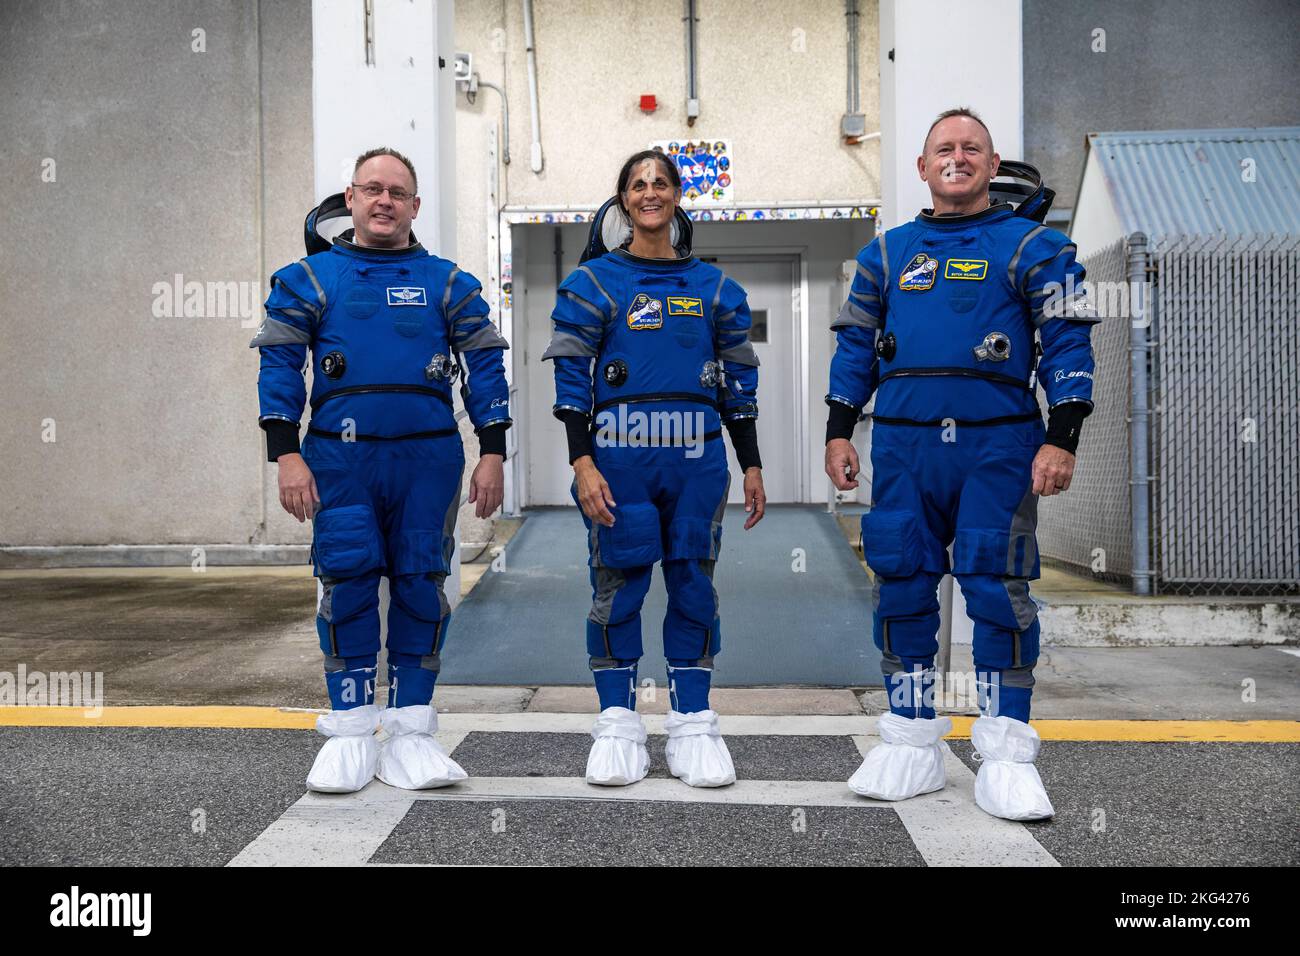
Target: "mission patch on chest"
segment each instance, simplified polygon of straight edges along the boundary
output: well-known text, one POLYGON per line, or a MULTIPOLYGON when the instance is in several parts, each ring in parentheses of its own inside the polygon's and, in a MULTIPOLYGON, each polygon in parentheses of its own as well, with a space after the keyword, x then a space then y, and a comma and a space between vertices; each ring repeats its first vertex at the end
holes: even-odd
POLYGON ((918 253, 908 264, 899 277, 899 290, 904 291, 924 291, 932 288, 939 265, 938 261, 924 253, 918 253))
POLYGON ((660 329, 663 324, 663 304, 659 299, 653 298, 645 293, 638 293, 634 299, 627 313, 626 319, 629 330, 637 330, 660 329))

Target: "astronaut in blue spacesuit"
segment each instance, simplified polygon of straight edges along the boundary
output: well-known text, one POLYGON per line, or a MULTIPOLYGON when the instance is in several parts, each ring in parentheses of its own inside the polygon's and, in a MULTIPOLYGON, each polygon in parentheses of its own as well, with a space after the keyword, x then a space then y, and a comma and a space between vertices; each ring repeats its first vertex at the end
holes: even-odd
POLYGON ((502 501, 505 432, 510 422, 502 352, 508 346, 491 322, 478 280, 421 247, 410 230, 420 204, 414 167, 398 152, 382 148, 362 154, 343 198, 355 229, 327 244, 316 230, 329 211, 341 215, 345 211, 333 196, 307 218, 310 256, 275 273, 263 323, 250 346, 260 349, 260 423, 267 435, 268 459, 278 462, 280 501, 288 513, 313 521, 312 557, 318 582, 317 625, 332 711, 318 718, 317 727, 327 738, 306 781, 314 791, 358 791, 376 775, 391 785, 411 789, 445 786, 467 776, 436 741, 437 715, 431 703, 451 614, 443 588, 452 558, 464 456, 453 410, 453 385, 468 365, 460 392, 480 442, 481 459, 472 476, 469 499, 483 518, 502 501), (380 633, 378 591, 381 574, 389 577, 387 707, 380 711, 374 700, 380 633), (313 368, 308 435, 299 452, 299 423, 307 397, 305 373, 313 368), (381 750, 374 733, 381 724, 389 735, 381 750))
POLYGON ((874 577, 873 640, 880 649, 890 712, 880 717, 881 744, 871 750, 849 784, 856 792, 880 799, 898 800, 944 787, 942 736, 952 728, 949 718, 936 718, 933 703, 939 610, 935 589, 949 568, 947 547, 974 626, 973 651, 981 715, 972 726, 972 742, 982 758, 976 786, 977 803, 992 815, 1019 820, 1048 818, 1054 813, 1034 764, 1040 739, 1028 723, 1040 627, 1027 582, 1040 576, 1035 537, 1037 498, 1069 489, 1082 419, 1092 410, 1093 357, 1089 337, 1096 315, 1079 285, 1085 274, 1067 237, 1034 221, 1047 212, 1041 188, 1018 206, 990 202, 989 187, 1000 166, 986 126, 968 109, 945 112, 931 127, 917 168, 931 190, 934 208, 879 236, 860 252, 849 298, 832 325, 838 336, 829 379, 826 469, 837 489, 856 488, 860 462, 849 440, 865 403, 875 394, 872 435, 872 506, 863 518, 863 550, 874 577), (1050 407, 1046 432, 1035 395, 1035 381, 1042 385, 1050 407))
POLYGON ((648 151, 631 156, 619 175, 616 196, 597 213, 583 262, 560 286, 553 315, 553 338, 543 358, 554 362, 556 416, 565 422, 575 479, 573 493, 587 527, 593 604, 586 625, 588 653, 601 706, 585 776, 591 784, 626 785, 642 779, 649 769, 645 728, 635 710, 637 667, 642 651, 640 612, 656 563, 661 561, 669 602, 662 629, 670 692, 666 753, 670 772, 691 786, 720 786, 735 782, 734 767, 709 700, 713 661, 721 642, 717 593, 712 583, 730 477, 720 429, 725 422, 743 472, 747 531, 763 518, 765 499, 756 434, 758 361, 748 337, 751 320, 744 290, 715 267, 691 256, 691 223, 679 209, 682 185, 675 165, 660 153, 648 151))

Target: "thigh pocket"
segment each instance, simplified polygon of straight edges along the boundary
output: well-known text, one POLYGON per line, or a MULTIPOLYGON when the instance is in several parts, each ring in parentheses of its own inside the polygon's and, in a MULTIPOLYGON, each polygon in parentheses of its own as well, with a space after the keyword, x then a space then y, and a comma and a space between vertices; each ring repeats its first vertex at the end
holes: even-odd
POLYGON ((955 536, 953 558, 954 573, 983 574, 1033 579, 1039 578, 1040 568, 1035 536, 1028 533, 1013 534, 1008 531, 992 529, 959 529, 955 536))
POLYGON ((327 577, 351 577, 381 566, 383 562, 378 531, 373 511, 369 505, 350 505, 326 509, 315 516, 313 535, 313 560, 317 575, 327 577))
POLYGON ((923 545, 917 518, 910 512, 874 508, 864 514, 862 520, 862 535, 864 555, 868 566, 878 574, 889 577, 906 577, 914 574, 922 569, 924 558, 923 545))
POLYGON ((692 559, 716 560, 719 554, 722 530, 721 523, 703 518, 677 518, 672 521, 669 527, 668 560, 692 559))
POLYGON ((614 509, 615 523, 613 527, 597 525, 600 565, 615 568, 628 568, 653 564, 662 558, 662 541, 658 510, 650 502, 618 506, 614 509))
POLYGON ((409 530, 396 533, 393 549, 392 568, 393 574, 445 573, 449 572, 455 542, 453 538, 444 536, 441 530, 409 530))

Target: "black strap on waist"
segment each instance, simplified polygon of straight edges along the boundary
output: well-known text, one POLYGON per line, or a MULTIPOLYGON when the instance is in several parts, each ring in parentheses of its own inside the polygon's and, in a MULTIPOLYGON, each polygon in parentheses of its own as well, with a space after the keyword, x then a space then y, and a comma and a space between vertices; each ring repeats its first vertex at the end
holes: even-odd
POLYGON ((694 393, 655 393, 635 395, 621 396, 603 401, 596 404, 593 409, 593 415, 606 408, 623 404, 629 404, 653 402, 682 401, 702 404, 717 409, 717 404, 716 400, 694 393))
POLYGON ((1027 380, 992 371, 959 367, 934 367, 930 368, 904 368, 891 370, 880 376, 879 380, 880 384, 893 377, 973 377, 1010 385, 1024 389, 1029 389, 1027 380))
MULTIPOLYGON (((351 436, 348 440, 359 441, 380 442, 444 437, 457 434, 459 429, 453 428, 415 432, 392 436, 380 436, 357 434, 351 436)), ((336 440, 343 440, 343 434, 339 432, 327 431, 310 425, 307 434, 319 437, 336 440)))
POLYGON ((375 385, 352 386, 335 389, 316 399, 311 403, 311 410, 315 411, 326 402, 340 396, 370 393, 411 393, 428 395, 442 401, 449 407, 455 408, 450 396, 433 387, 420 385, 379 384, 375 385))
POLYGON ((930 420, 919 420, 907 418, 896 418, 873 415, 869 417, 876 423, 892 425, 939 427, 951 424, 963 426, 990 426, 1031 422, 1036 420, 1041 422, 1041 414, 1036 412, 1019 415, 997 417, 988 419, 972 420, 951 418, 930 420))

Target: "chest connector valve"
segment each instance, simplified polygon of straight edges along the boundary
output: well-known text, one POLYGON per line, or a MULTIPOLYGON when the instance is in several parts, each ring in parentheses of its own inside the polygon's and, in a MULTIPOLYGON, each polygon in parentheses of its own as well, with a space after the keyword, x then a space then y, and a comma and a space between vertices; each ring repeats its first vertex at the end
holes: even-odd
POLYGON ((606 364, 603 370, 604 379, 607 384, 614 387, 622 386, 627 380, 629 373, 627 363, 620 359, 615 359, 606 364))
POLYGON ((701 386, 708 388, 715 388, 720 385, 723 379, 723 369, 721 363, 711 360, 704 363, 699 379, 701 386))
POLYGON ((450 385, 458 378, 461 370, 459 365, 446 354, 439 353, 434 355, 430 362, 424 370, 426 379, 433 381, 445 381, 450 385))
POLYGON ((334 350, 320 359, 320 370, 328 379, 337 380, 343 376, 346 366, 345 356, 340 351, 334 350))
POLYGON ((998 362, 1007 360, 1011 353, 1011 340, 1005 333, 996 331, 988 334, 980 345, 972 348, 976 359, 983 361, 994 361, 998 362))

